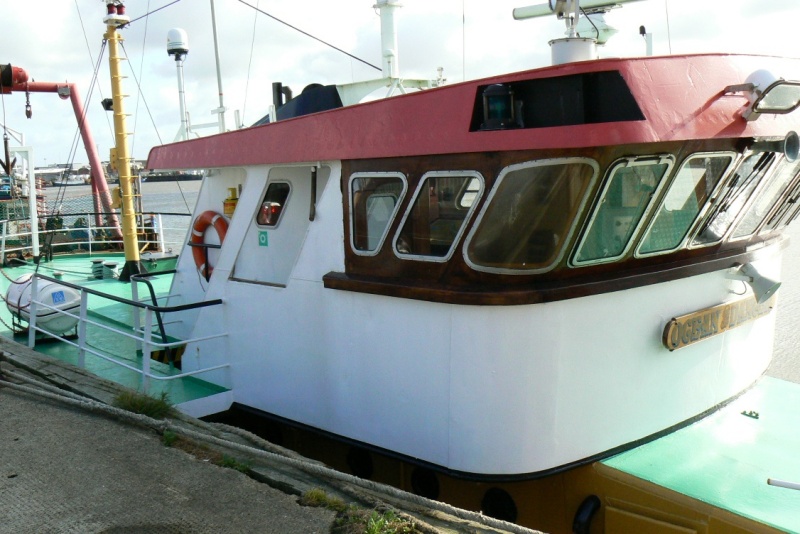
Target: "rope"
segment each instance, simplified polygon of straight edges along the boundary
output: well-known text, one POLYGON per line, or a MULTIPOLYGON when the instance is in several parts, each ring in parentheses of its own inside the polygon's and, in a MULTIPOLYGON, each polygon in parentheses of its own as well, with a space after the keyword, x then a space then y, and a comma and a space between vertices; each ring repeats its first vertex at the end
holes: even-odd
MULTIPOLYGON (((477 513, 457 508, 441 502, 435 501, 388 486, 334 470, 306 459, 298 459, 279 453, 262 450, 189 429, 165 420, 158 420, 139 414, 132 413, 100 402, 67 392, 31 379, 26 379, 17 373, 6 370, 5 375, 37 385, 37 387, 23 386, 6 381, 2 381, 2 387, 44 398, 91 412, 113 417, 143 427, 153 429, 161 434, 168 431, 196 440, 230 449, 290 468, 294 468, 311 475, 328 480, 346 484, 356 489, 387 495, 391 498, 410 503, 421 508, 421 512, 432 511, 444 513, 462 520, 469 521, 488 527, 515 534, 536 534, 536 531, 477 513)), ((0 360, 5 355, 0 352, 0 360)))

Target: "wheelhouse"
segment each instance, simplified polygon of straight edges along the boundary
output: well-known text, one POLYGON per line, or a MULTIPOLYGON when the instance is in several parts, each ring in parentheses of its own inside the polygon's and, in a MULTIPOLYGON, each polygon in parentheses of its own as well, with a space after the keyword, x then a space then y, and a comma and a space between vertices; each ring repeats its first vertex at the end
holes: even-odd
POLYGON ((612 290, 596 281, 613 282, 613 286, 650 282, 636 275, 659 273, 662 281, 720 267, 713 260, 750 250, 777 237, 779 230, 797 216, 795 201, 800 189, 800 163, 776 150, 753 150, 734 140, 709 140, 690 143, 666 143, 604 147, 581 151, 563 151, 554 158, 551 153, 518 152, 480 157, 476 155, 344 162, 342 180, 348 186, 344 209, 346 273, 330 273, 324 280, 329 287, 434 300, 442 298, 442 291, 453 293, 449 298, 466 303, 496 303, 506 287, 514 303, 569 298, 570 291, 548 295, 548 290, 565 289, 591 277, 594 285, 580 289, 580 294, 612 290), (491 293, 481 291, 480 286, 491 288, 491 293))

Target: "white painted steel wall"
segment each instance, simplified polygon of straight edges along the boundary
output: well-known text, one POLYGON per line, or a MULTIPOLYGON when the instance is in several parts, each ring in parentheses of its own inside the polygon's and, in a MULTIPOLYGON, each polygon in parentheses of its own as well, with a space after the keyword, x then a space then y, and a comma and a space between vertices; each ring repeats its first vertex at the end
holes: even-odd
MULTIPOLYGON (((218 274, 230 269, 233 260, 221 259, 207 297, 223 297, 226 305, 200 311, 193 335, 222 328, 230 335, 199 348, 204 366, 230 359, 235 401, 302 423, 455 470, 486 474, 531 473, 565 465, 647 436, 695 416, 742 391, 765 371, 771 356, 775 312, 726 333, 671 353, 660 344, 663 327, 671 318, 737 298, 745 285, 727 278, 724 271, 607 294, 537 305, 509 306, 458 306, 325 289, 321 278, 327 272, 344 270, 340 167, 334 167, 286 289, 229 281, 218 274)), ((773 256, 755 264, 765 275, 780 278, 780 254, 776 244, 773 256)), ((239 243, 246 231, 235 218, 228 239, 239 243)), ((190 365, 194 347, 189 347, 184 365, 190 365)))

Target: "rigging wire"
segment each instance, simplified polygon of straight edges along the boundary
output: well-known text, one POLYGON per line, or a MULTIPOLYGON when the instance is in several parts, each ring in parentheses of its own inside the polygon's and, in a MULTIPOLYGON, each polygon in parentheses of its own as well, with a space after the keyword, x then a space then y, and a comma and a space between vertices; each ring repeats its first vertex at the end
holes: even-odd
MULTIPOLYGON (((181 1, 182 0, 175 0, 165 5, 152 11, 147 12, 147 13, 128 22, 124 24, 119 25, 118 27, 127 25, 140 20, 148 17, 153 14, 157 12, 173 5, 181 1)), ((149 8, 149 1, 148 3, 148 10, 149 8)))
POLYGON ((254 54, 254 48, 256 32, 256 28, 258 16, 258 7, 260 0, 257 0, 256 5, 256 12, 254 17, 253 30, 251 45, 250 57, 248 66, 246 84, 245 89, 244 102, 240 121, 243 125, 245 118, 245 113, 246 109, 249 86, 251 72, 252 62, 254 54))
MULTIPOLYGON (((133 70, 131 70, 132 75, 136 84, 138 90, 149 116, 159 142, 159 144, 164 144, 160 136, 151 111, 143 92, 138 78, 133 70)), ((192 209, 190 207, 184 192, 178 181, 176 180, 181 197, 187 209, 187 211, 191 213, 192 209)), ((128 63, 131 64, 123 41, 120 44, 128 63)))
POLYGON ((243 0, 237 0, 241 3, 255 10, 292 29, 309 37, 362 63, 378 71, 382 71, 382 68, 376 66, 325 41, 288 23, 274 16, 243 0))
POLYGON ((2 102, 2 118, 4 138, 8 135, 8 131, 6 114, 5 97, 5 92, 0 89, 0 99, 2 102))
MULTIPOLYGON (((142 97, 142 101, 144 104, 149 116, 159 142, 159 144, 163 144, 163 140, 162 140, 157 128, 156 124, 146 98, 142 97)), ((134 71, 131 71, 133 77, 137 87, 137 89, 142 95, 140 82, 134 71)), ((119 42, 128 63, 130 62, 124 42, 119 42)))
MULTIPOLYGON (((144 52, 149 26, 149 17, 147 17, 145 21, 145 25, 142 40, 142 57, 140 62, 139 75, 140 79, 143 75, 144 52)), ((138 120, 138 111, 142 96, 141 90, 137 92, 137 97, 135 109, 133 116, 134 121, 133 130, 135 133, 138 120)), ((131 154, 133 154, 136 137, 134 137, 131 143, 131 154)), ((147 1, 147 12, 150 8, 150 0, 147 1)))
MULTIPOLYGON (((86 124, 88 111, 90 102, 95 89, 98 85, 98 79, 99 71, 106 45, 105 41, 103 41, 100 53, 94 66, 93 74, 88 91, 83 103, 83 113, 78 119, 78 123, 71 146, 68 158, 68 168, 71 169, 77 153, 80 137, 81 126, 86 124)), ((60 208, 66 196, 66 185, 62 185, 57 192, 54 204, 52 208, 51 215, 53 217, 61 215, 60 208)), ((50 246, 55 235, 53 233, 48 235, 49 241, 46 245, 50 246)), ((62 179, 66 177, 67 171, 62 174, 62 179)), ((100 168, 97 172, 104 172, 100 168)))
POLYGON ((669 54, 672 54, 671 39, 670 20, 668 6, 668 0, 664 0, 665 11, 666 15, 667 33, 669 50, 669 54))
POLYGON ((466 29, 466 21, 465 4, 465 0, 462 0, 462 79, 466 80, 466 29))
MULTIPOLYGON (((83 19, 78 4, 78 0, 74 0, 75 2, 75 6, 83 34, 91 64, 94 66, 95 62, 91 49, 83 19)), ((113 138, 113 127, 110 120, 106 113, 106 118, 109 132, 113 138)), ((104 97, 101 87, 99 90, 101 99, 104 97)))
MULTIPOLYGON (((104 39, 96 62, 93 67, 93 73, 87 94, 83 103, 83 112, 81 116, 77 117, 78 123, 69 152, 67 167, 60 175, 63 181, 68 175, 68 171, 72 169, 77 151, 80 137, 81 125, 85 125, 87 120, 87 114, 93 93, 98 83, 98 75, 106 45, 104 39)), ((66 185, 62 184, 58 189, 48 218, 54 220, 64 214, 60 211, 66 196, 66 185)), ((47 233, 44 241, 43 248, 52 250, 52 245, 56 231, 47 233)), ((36 264, 35 272, 38 272, 41 262, 36 264)), ((104 172, 101 168, 98 172, 104 172)))

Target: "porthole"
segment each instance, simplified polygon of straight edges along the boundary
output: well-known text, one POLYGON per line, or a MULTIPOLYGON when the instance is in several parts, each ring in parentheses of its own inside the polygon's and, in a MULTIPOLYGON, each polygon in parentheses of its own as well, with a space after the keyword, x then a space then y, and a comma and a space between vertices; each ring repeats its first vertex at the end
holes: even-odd
POLYGON ((347 464, 352 474, 360 478, 367 479, 371 479, 374 472, 374 468, 372 458, 369 452, 364 449, 356 447, 351 447, 348 452, 346 458, 347 464))
POLYGON ((513 523, 516 522, 518 513, 516 504, 508 492, 502 489, 494 487, 487 490, 481 502, 481 512, 486 515, 498 519, 513 523))
POLYGON ((420 467, 416 467, 412 472, 411 479, 411 486, 414 494, 430 499, 438 499, 440 489, 438 479, 435 472, 429 469, 420 467))

